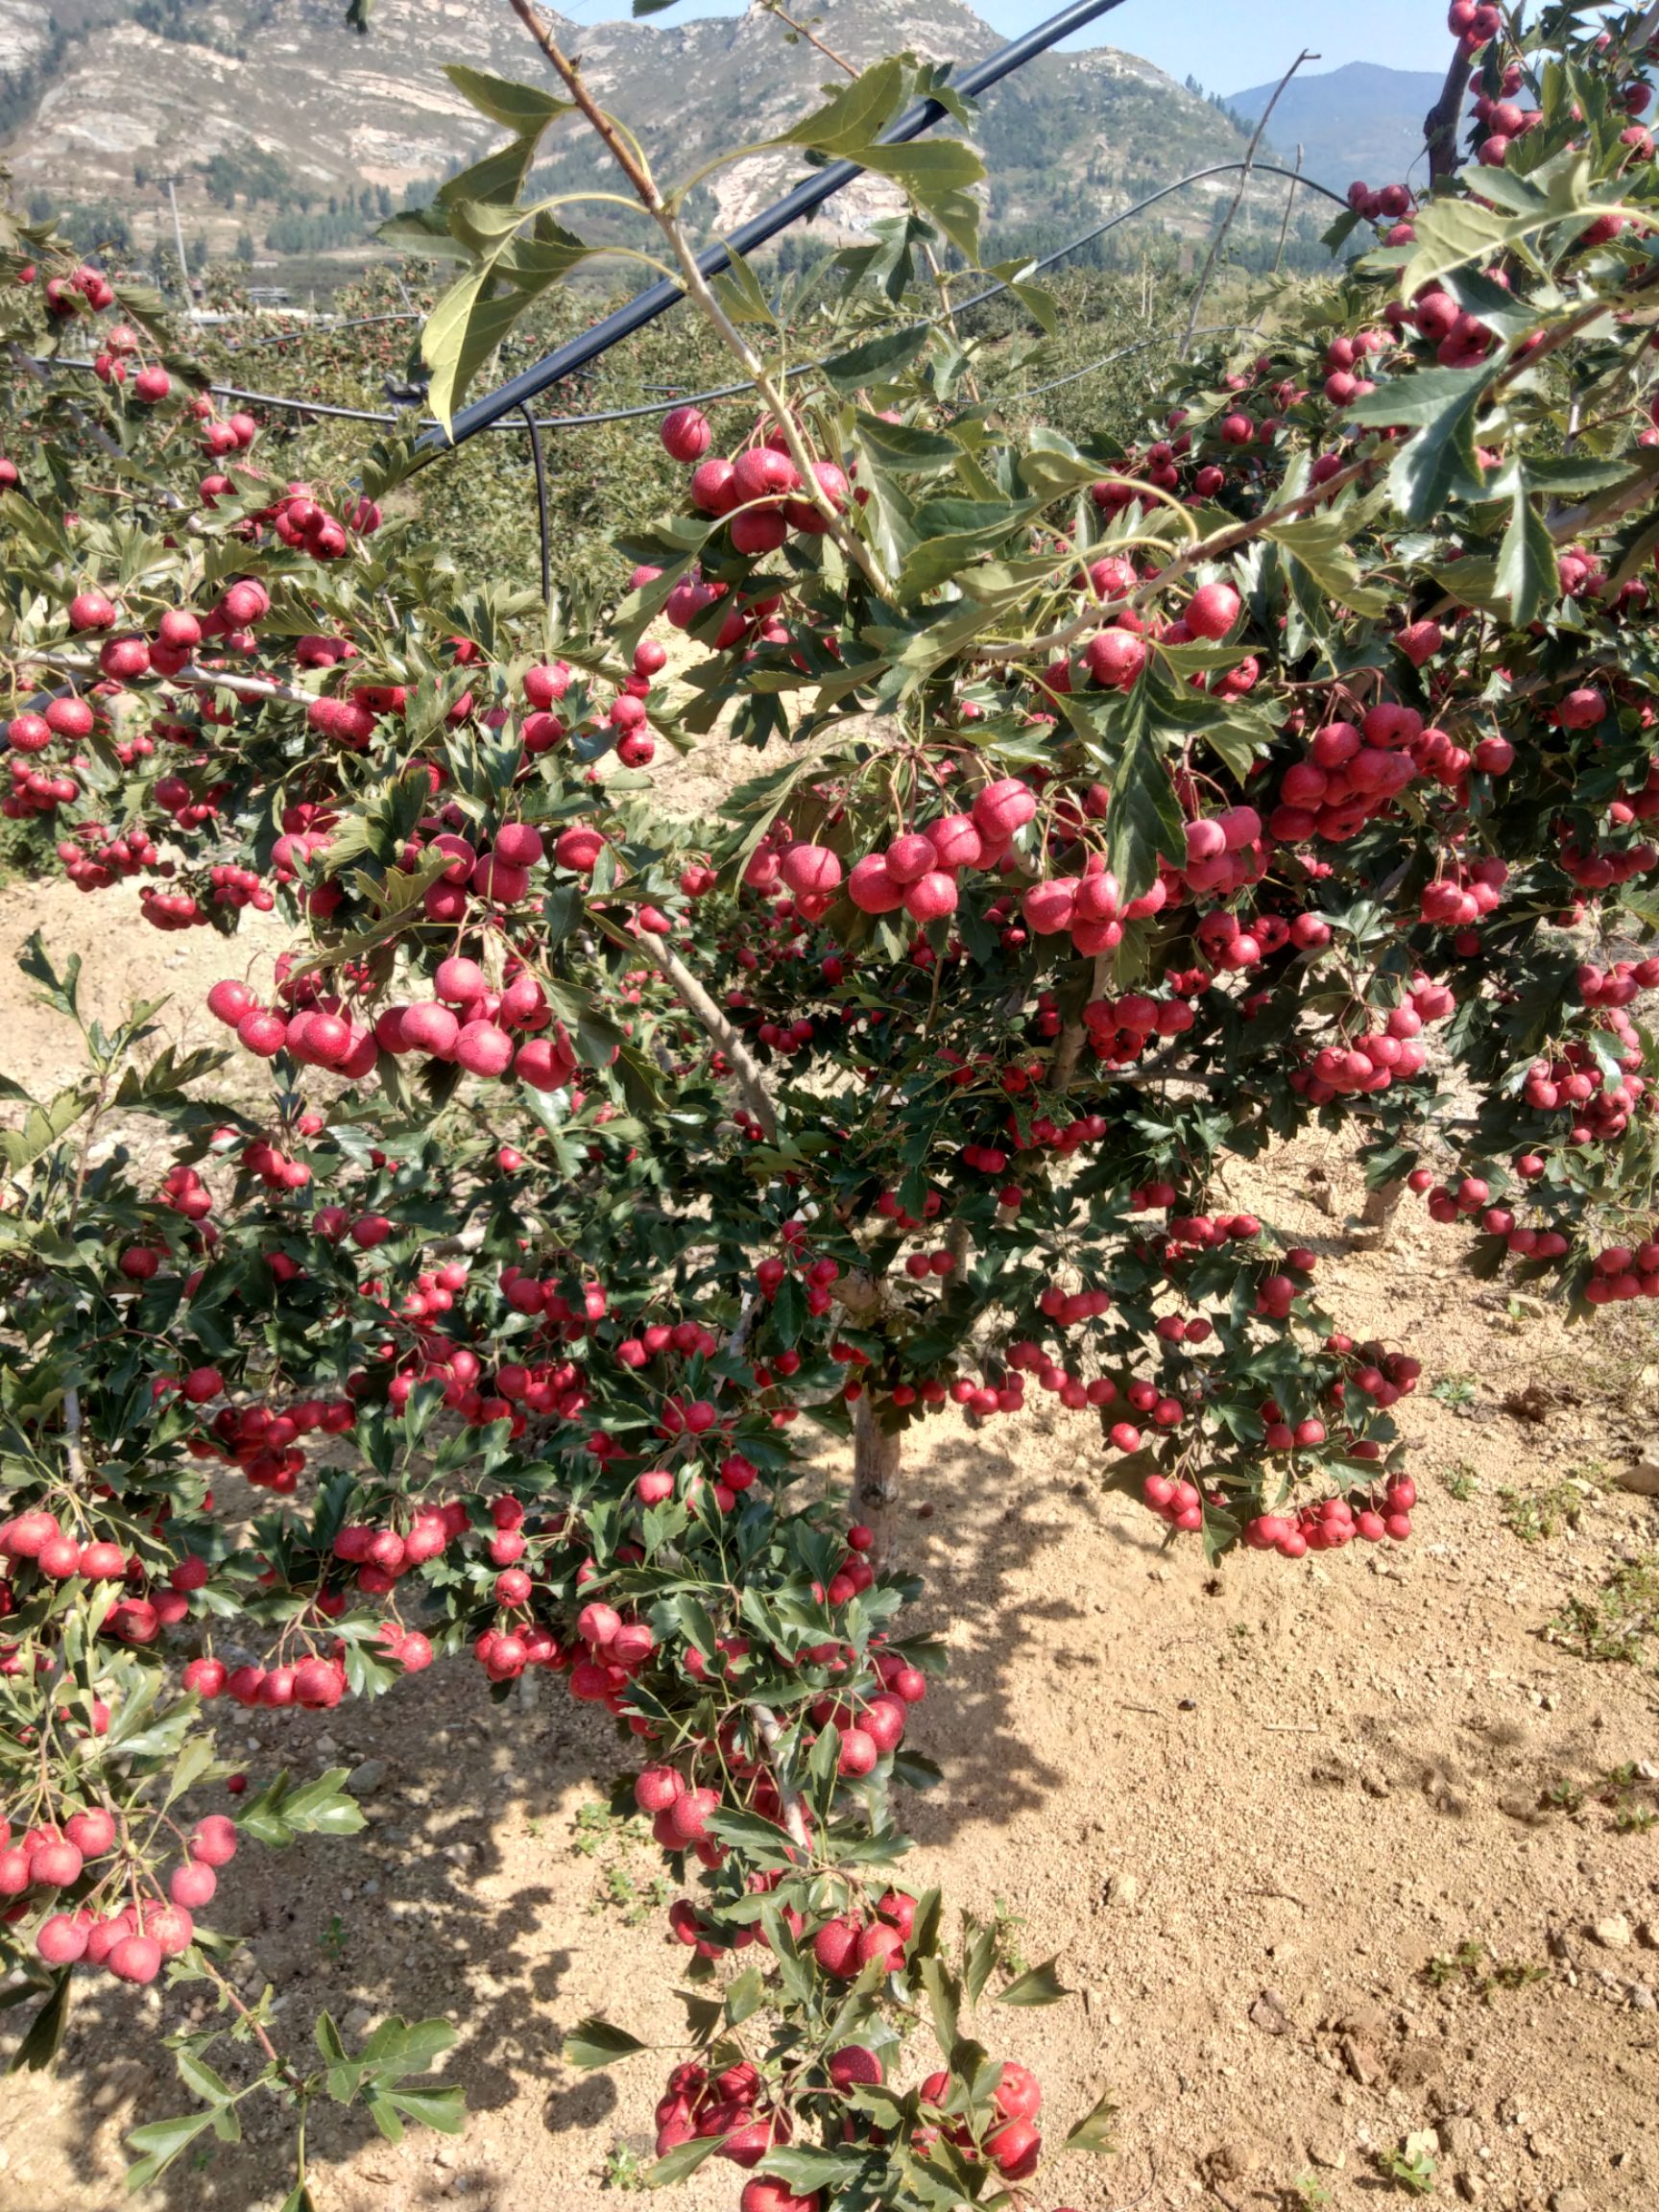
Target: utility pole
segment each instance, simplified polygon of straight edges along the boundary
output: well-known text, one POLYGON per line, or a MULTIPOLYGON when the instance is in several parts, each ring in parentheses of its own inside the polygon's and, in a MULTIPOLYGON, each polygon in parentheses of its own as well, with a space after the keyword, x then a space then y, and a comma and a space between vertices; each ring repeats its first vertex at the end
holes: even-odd
POLYGON ((189 270, 176 195, 176 178, 170 175, 164 180, 170 204, 180 278, 186 308, 190 307, 193 301, 189 270))

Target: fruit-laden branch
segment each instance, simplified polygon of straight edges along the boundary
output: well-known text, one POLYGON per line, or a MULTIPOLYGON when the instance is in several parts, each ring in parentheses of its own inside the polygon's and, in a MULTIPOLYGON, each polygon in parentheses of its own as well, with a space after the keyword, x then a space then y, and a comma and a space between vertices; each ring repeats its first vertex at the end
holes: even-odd
POLYGON ((574 63, 565 56, 528 0, 508 1, 565 86, 579 110, 594 129, 664 237, 680 269, 682 286, 738 361, 783 436, 801 484, 801 494, 818 510, 840 551, 878 594, 887 591, 887 581, 868 545, 848 523, 818 479, 812 458, 783 397, 764 364, 723 309, 698 264, 697 256, 641 158, 624 141, 613 121, 594 102, 574 63))
POLYGON ((641 951, 659 967, 681 999, 727 1059, 746 1101, 768 1139, 776 1139, 777 1113, 760 1070, 740 1034, 702 984, 661 939, 642 932, 639 942, 641 951))
POLYGON ((1068 623, 1031 639, 994 641, 975 649, 973 658, 982 661, 1004 661, 1014 655, 1032 657, 1064 649, 1082 636, 1111 622, 1116 613, 1145 605, 1193 566, 1223 556, 1276 526, 1328 501, 1373 466, 1369 457, 1353 463, 1310 491, 1250 520, 1230 525, 1181 548, 1165 566, 1133 592, 1114 601, 1092 602, 1085 612, 1068 623))
POLYGON ((796 1845, 805 1852, 809 1848, 803 1805, 800 1796, 783 1779, 777 1754, 781 1732, 781 1724, 769 1707, 755 1702, 750 1708, 760 1741, 772 1764, 772 1770, 785 1829, 796 1845))
MULTIPOLYGON (((64 398, 63 405, 78 432, 99 447, 108 457, 125 465, 128 458, 117 441, 100 424, 92 421, 73 399, 64 398)), ((56 390, 46 369, 14 341, 9 348, 12 360, 48 392, 56 390)), ((180 495, 168 490, 157 493, 160 504, 169 511, 178 511, 185 504, 180 495)))
MULTIPOLYGON (((177 685, 226 689, 244 699, 257 701, 281 701, 310 708, 317 695, 273 679, 245 676, 187 663, 167 680, 177 685)), ((95 661, 62 654, 28 652, 24 657, 26 663, 51 669, 72 676, 98 679, 101 672, 95 661)))
MULTIPOLYGON (((1080 1009, 1077 1016, 1064 1023, 1049 1069, 1049 1088, 1062 1093, 1069 1089, 1075 1076, 1086 1034, 1086 1025, 1080 1009)), ((1087 997, 1090 1002, 1103 996, 1110 976, 1111 955, 1105 952, 1094 954, 1087 997)))

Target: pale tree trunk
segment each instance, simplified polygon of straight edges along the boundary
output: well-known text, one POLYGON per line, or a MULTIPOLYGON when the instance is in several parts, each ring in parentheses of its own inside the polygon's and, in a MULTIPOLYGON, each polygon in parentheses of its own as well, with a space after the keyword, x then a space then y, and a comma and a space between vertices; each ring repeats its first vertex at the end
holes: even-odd
POLYGON ((858 1518, 873 1530, 875 1540, 869 1557, 878 1567, 891 1567, 898 1508, 898 1489, 902 1450, 902 1434, 883 1431, 867 1388, 854 1405, 854 1509, 858 1518))
POLYGON ((1407 1187, 1404 1179, 1394 1179, 1367 1192, 1360 1217, 1361 1236, 1356 1240, 1372 1249, 1387 1249, 1394 1217, 1407 1187))

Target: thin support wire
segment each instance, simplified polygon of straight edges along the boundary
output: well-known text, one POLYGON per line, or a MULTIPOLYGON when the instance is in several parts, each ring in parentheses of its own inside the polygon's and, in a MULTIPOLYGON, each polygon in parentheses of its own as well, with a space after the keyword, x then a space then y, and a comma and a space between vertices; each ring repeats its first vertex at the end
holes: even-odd
MULTIPOLYGON (((1167 345, 1173 342, 1167 333, 1161 333, 1114 350, 1089 364, 1015 395, 991 395, 993 402, 1002 407, 1024 402, 1080 380, 1116 362, 1160 345, 1167 345)), ((1233 324, 1199 325, 1193 336, 1206 336, 1254 326, 1233 324)))
MULTIPOLYGON (((576 416, 532 418, 523 400, 514 410, 542 432, 582 429, 659 417, 678 406, 705 406, 753 397, 753 387, 745 381, 645 403, 576 416)), ((353 408, 223 384, 206 387, 216 397, 302 416, 359 421, 394 429, 412 421, 419 427, 436 427, 431 418, 353 408)), ((1235 173, 1248 166, 1240 161, 1211 165, 1167 183, 1065 244, 1022 265, 1021 281, 1052 266, 1175 193, 1215 176, 1235 173)), ((1277 175, 1345 208, 1347 201, 1313 178, 1274 164, 1258 161, 1248 165, 1256 175, 1277 175)), ((1009 281, 999 279, 953 306, 951 313, 958 317, 1010 291, 1009 281)), ((26 357, 42 369, 63 368, 91 373, 96 364, 88 360, 47 355, 26 357)), ((815 372, 822 364, 815 360, 791 365, 781 373, 790 379, 815 372)), ((482 427, 512 430, 519 427, 512 412, 482 427)), ((903 328, 938 327, 944 317, 918 318, 903 328)))
POLYGON ((1304 48, 1284 74, 1257 123, 1248 145, 1238 186, 1218 230, 1213 238, 1192 297, 1186 332, 1180 348, 1180 358, 1185 360, 1190 349, 1205 292, 1248 185, 1258 149, 1275 106, 1302 62, 1322 58, 1304 48))

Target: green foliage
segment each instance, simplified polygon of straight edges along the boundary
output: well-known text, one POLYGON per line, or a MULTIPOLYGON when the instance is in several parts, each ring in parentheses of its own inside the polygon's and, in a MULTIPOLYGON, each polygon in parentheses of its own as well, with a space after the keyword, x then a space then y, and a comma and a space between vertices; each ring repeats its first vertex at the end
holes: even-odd
POLYGON ((1407 2137, 1403 2145, 1379 2152, 1374 2156, 1379 2176, 1400 2192, 1415 2198, 1433 2194, 1436 2180, 1436 2163, 1432 2154, 1434 2139, 1431 2132, 1407 2137))
POLYGON ((1562 1480, 1542 1491, 1520 1491, 1510 1487, 1500 1488, 1498 1495, 1501 1514, 1508 1529, 1525 1543, 1531 1544, 1551 1540, 1559 1527, 1576 1528, 1583 1512, 1584 1499, 1571 1483, 1562 1480))
POLYGON ((1525 1961, 1502 1961, 1481 1941, 1468 1938, 1452 1953, 1434 1956, 1423 1969, 1423 1979, 1435 1990, 1468 1989, 1489 2005, 1497 1991, 1514 1992, 1548 1978, 1548 1967, 1525 1961))
POLYGON ((1477 1472, 1468 1462, 1459 1460, 1440 1470, 1440 1479, 1449 1495, 1459 1503, 1467 1503, 1479 1494, 1479 1480, 1477 1472))
POLYGON ((1618 1566, 1592 1598, 1569 1597, 1544 1631, 1549 1640, 1591 1662, 1641 1664, 1659 1634, 1659 1560, 1650 1557, 1618 1566))
MULTIPOLYGON (((503 432, 450 461, 336 425, 207 422, 185 411, 199 373, 142 292, 108 297, 42 223, 0 230, 1 334, 23 350, 116 341, 176 380, 164 401, 117 377, 41 386, 2 354, 17 432, 0 592, 13 815, 46 818, 86 890, 136 876, 150 920, 232 933, 248 902, 278 910, 292 940, 267 1006, 243 1007, 226 945, 223 1054, 164 1048, 150 1006, 100 1027, 76 966, 34 942, 23 966, 85 1056, 50 1098, 6 1090, 0 1443, 8 1530, 0 1775, 24 1822, 106 1805, 138 1842, 28 1898, 1 1932, 34 2064, 58 2047, 81 1909, 142 1979, 152 1925, 223 2009, 174 2048, 195 2109, 140 2130, 139 2178, 237 2128, 245 2095, 362 2103, 384 2134, 460 2120, 433 2068, 453 2031, 388 2020, 353 2054, 325 2014, 312 2058, 225 1980, 213 1929, 159 1916, 193 1793, 223 1778, 205 1709, 221 1694, 269 1709, 388 1694, 438 1653, 471 1654, 493 1696, 540 1664, 616 1719, 670 1871, 637 1878, 626 1792, 581 1832, 625 1914, 666 1898, 687 1971, 654 2182, 682 2178, 721 2148, 698 2124, 743 2100, 764 2173, 836 2211, 929 2212, 1022 2180, 1021 2010, 1068 1997, 1058 1962, 1015 1959, 1007 1911, 947 1941, 944 1899, 902 1887, 904 1793, 942 1777, 906 1737, 944 1651, 912 1633, 916 1580, 804 1464, 798 1424, 884 1450, 952 1400, 982 1424, 1042 1388, 1102 1420, 1113 1474, 1215 1560, 1238 1539, 1289 1555, 1405 1536, 1413 1501, 1392 1408, 1420 1379, 1407 1353, 1346 1335, 1309 1251, 1271 1221, 1211 1212, 1226 1161, 1320 1125, 1384 1187, 1443 1144, 1460 1170, 1429 1203, 1481 1274, 1556 1289, 1576 1315, 1645 1291, 1658 1156, 1643 963, 1591 964, 1656 926, 1650 599, 1652 349, 1628 316, 1659 185, 1608 125, 1635 60, 1566 20, 1519 49, 1543 122, 1420 214, 1416 237, 1262 292, 1237 334, 1174 364, 1131 284, 1083 275, 1054 302, 1026 282, 950 326, 934 274, 976 257, 978 156, 958 137, 886 150, 878 134, 931 74, 879 63, 773 147, 870 160, 906 190, 905 211, 817 261, 733 268, 712 316, 669 321, 563 407, 746 377, 709 449, 744 459, 745 515, 698 509, 648 429, 552 434, 552 595, 541 593, 523 445, 503 432), (1055 425, 1035 390, 1092 323, 1150 357, 1055 425), (1407 265, 1475 325, 1444 356, 1407 265), (885 2081, 908 2038, 938 2046, 926 2098, 885 2081), (234 2089, 206 2056, 220 2034, 240 2048, 234 2089)), ((504 140, 397 229, 444 268, 423 326, 306 337, 294 374, 321 398, 430 394, 439 414, 591 315, 566 280, 603 249, 689 252, 707 176, 663 194, 664 224, 566 197, 592 178, 565 93, 458 68, 454 84, 504 140)), ((244 1846, 349 1836, 364 1821, 340 1768, 239 1805, 244 1846)), ((1465 1945, 1440 1979, 1490 1998, 1533 1975, 1465 1945)), ((642 2054, 629 2026, 585 2020, 567 2040, 574 2066, 642 2054)), ((1541 1541, 1566 1503, 1503 1494, 1514 1527, 1541 1541)), ((1382 2171, 1422 2195, 1433 2159, 1411 2138, 1382 2171)), ((1628 1644, 1643 1595, 1633 1583, 1597 1615, 1628 1644)), ((1060 2138, 1108 2151, 1107 2098, 1060 2138)), ((1614 1817, 1651 1810, 1609 1777, 1614 1817)))

